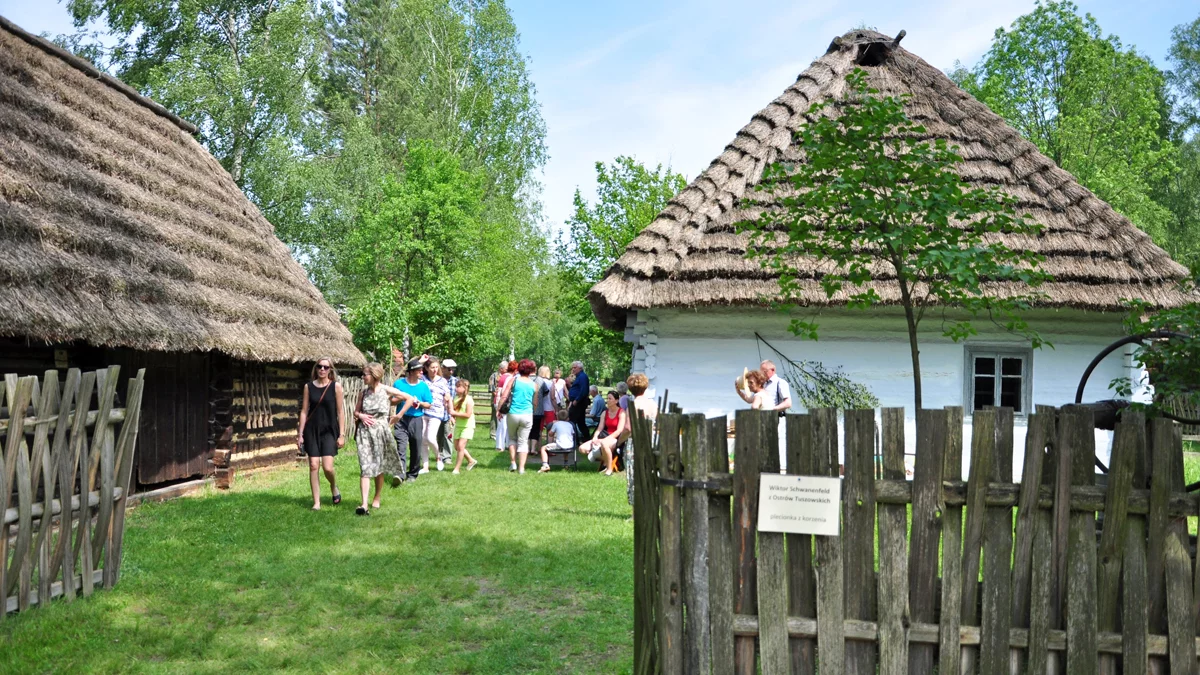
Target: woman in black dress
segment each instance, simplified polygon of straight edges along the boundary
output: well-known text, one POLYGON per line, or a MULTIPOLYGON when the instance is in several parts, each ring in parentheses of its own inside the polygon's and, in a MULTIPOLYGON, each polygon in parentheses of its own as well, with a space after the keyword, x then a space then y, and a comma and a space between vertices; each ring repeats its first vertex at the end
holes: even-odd
POLYGON ((344 398, 342 385, 337 380, 337 374, 329 357, 319 358, 311 372, 311 381, 305 385, 302 405, 299 420, 298 446, 309 456, 310 480, 313 499, 313 510, 320 510, 320 473, 322 469, 331 486, 332 503, 336 505, 341 502, 341 496, 336 484, 334 469, 334 458, 345 441, 344 398))

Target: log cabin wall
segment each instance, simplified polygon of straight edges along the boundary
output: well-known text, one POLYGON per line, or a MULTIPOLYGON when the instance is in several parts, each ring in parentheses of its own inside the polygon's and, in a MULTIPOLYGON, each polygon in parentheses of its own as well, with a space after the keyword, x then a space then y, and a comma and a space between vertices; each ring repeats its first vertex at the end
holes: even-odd
POLYGON ((307 368, 302 364, 277 363, 271 364, 233 360, 231 364, 230 419, 231 445, 230 465, 235 468, 247 468, 276 463, 296 457, 299 453, 295 443, 303 387, 308 375, 307 368))

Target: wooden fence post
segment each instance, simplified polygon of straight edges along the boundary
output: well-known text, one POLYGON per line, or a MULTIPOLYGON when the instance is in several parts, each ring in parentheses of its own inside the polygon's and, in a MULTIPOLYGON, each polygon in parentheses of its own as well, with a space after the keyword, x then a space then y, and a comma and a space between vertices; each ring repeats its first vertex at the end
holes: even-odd
MULTIPOLYGON (((1044 675, 1049 669, 1049 634, 1052 617, 1051 605, 1053 593, 1051 552, 1052 546, 1052 517, 1049 510, 1038 507, 1040 489, 1044 486, 1053 486, 1055 465, 1046 449, 1053 429, 1054 413, 1039 408, 1039 412, 1031 416, 1028 424, 1026 450, 1026 466, 1031 467, 1028 453, 1041 453, 1040 466, 1040 479, 1022 485, 1023 509, 1031 510, 1029 569, 1025 570, 1022 554, 1018 551, 1018 566, 1014 573, 1014 604, 1021 603, 1028 607, 1029 644, 1026 650, 1026 672, 1030 675, 1044 675), (1033 492, 1034 497, 1029 500, 1024 499, 1026 487, 1033 492), (1028 588, 1028 593, 1023 592, 1021 588, 1028 588)), ((1023 544, 1024 533, 1018 524, 1018 543, 1023 544)), ((1015 616, 1020 620, 1027 612, 1019 609, 1015 616)))
POLYGON ((658 573, 659 517, 658 508, 659 484, 651 422, 632 407, 629 412, 633 415, 633 441, 635 448, 633 459, 635 464, 634 517, 635 600, 634 671, 635 675, 656 675, 658 666, 658 636, 656 628, 655 608, 658 601, 658 573))
MULTIPOLYGON (((788 561, 789 616, 816 619, 815 577, 813 566, 813 536, 803 534, 788 534, 786 538, 788 561)), ((790 475, 814 475, 814 451, 812 419, 809 415, 786 415, 787 469, 790 475)), ((792 674, 797 675, 813 675, 815 671, 815 641, 808 638, 791 638, 790 643, 792 674)))
MULTIPOLYGON (((906 507, 898 503, 878 506, 878 538, 879 564, 878 587, 879 675, 905 675, 908 671, 909 647, 906 627, 908 623, 907 518, 906 507)), ((883 476, 885 480, 905 480, 904 453, 904 408, 883 408, 882 413, 882 436, 883 476)))
MULTIPOLYGON (((683 600, 685 609, 684 672, 705 675, 711 671, 711 642, 709 600, 709 577, 708 554, 709 550, 708 495, 706 490, 701 488, 688 488, 683 491, 683 600)), ((683 419, 683 441, 681 456, 684 480, 704 482, 708 480, 707 425, 703 414, 688 414, 683 419)))
MULTIPOLYGON (((876 536, 874 478, 874 455, 875 423, 874 410, 846 410, 844 414, 845 442, 845 477, 843 481, 842 507, 844 586, 847 618, 873 622, 876 618, 876 585, 870 582, 875 574, 875 540, 876 536)), ((846 648, 846 672, 857 675, 875 675, 877 668, 877 646, 871 643, 850 642, 846 648)))
MULTIPOLYGON (((738 410, 735 419, 736 430, 733 486, 735 577, 734 612, 740 615, 757 614, 756 534, 759 487, 759 455, 763 450, 760 425, 755 422, 760 411, 738 410)), ((755 639, 749 636, 738 636, 735 640, 735 672, 741 675, 752 675, 757 672, 755 657, 755 639)))
MULTIPOLYGON (((985 675, 1008 675, 1010 664, 1011 595, 1013 530, 1012 509, 1008 506, 988 506, 985 512, 983 548, 983 573, 979 672, 985 675)), ((1013 451, 1013 409, 1005 407, 995 409, 995 444, 990 475, 991 483, 1010 483, 1012 479, 1013 451)))
MULTIPOLYGON (((1103 528, 1098 550, 1098 571, 1097 620, 1099 631, 1114 632, 1118 630, 1120 575, 1123 562, 1126 536, 1128 502, 1132 487, 1135 457, 1142 450, 1137 445, 1144 429, 1144 416, 1136 411, 1124 411, 1120 422, 1116 425, 1108 479, 1103 528)), ((1099 672, 1105 675, 1116 675, 1118 671, 1116 655, 1104 654, 1099 658, 1099 672)))
MULTIPOLYGON (((1087 511, 1071 511, 1069 516, 1066 589, 1067 593, 1067 650, 1066 667, 1068 673, 1092 673, 1098 670, 1098 636, 1096 586, 1096 542, 1095 513, 1087 511)), ((1070 485, 1092 486, 1094 482, 1094 466, 1095 450, 1093 414, 1090 409, 1080 406, 1069 406, 1064 408, 1059 430, 1059 445, 1070 458, 1070 485)))
MULTIPOLYGON (((681 594, 682 572, 680 502, 679 487, 663 484, 660 487, 660 557, 658 623, 662 669, 663 675, 679 675, 683 672, 683 607, 681 594)), ((660 477, 678 480, 680 476, 680 415, 667 413, 659 418, 660 477)))
MULTIPOLYGON (((843 574, 841 538, 834 536, 816 536, 817 614, 817 629, 818 655, 821 671, 831 673, 843 673, 845 660, 843 574)), ((809 411, 812 419, 815 456, 815 475, 839 477, 837 418, 837 410, 830 408, 819 408, 809 411)))
MULTIPOLYGON (((1170 426, 1171 422, 1160 418, 1152 421, 1148 426, 1150 493, 1150 504, 1147 519, 1147 578, 1149 601, 1148 629, 1151 634, 1161 635, 1167 632, 1165 556, 1169 521, 1168 510, 1172 480, 1170 474, 1170 449, 1169 437, 1162 432, 1170 426)), ((1160 656, 1150 658, 1150 672, 1166 673, 1166 663, 1160 656)))
MULTIPOLYGON (((947 506, 944 510, 942 552, 942 609, 939 633, 939 673, 958 673, 961 667, 962 653, 960 638, 962 579, 962 542, 963 506, 947 506)), ((943 460, 943 481, 960 481, 962 477, 963 427, 963 409, 959 407, 946 407, 947 435, 946 450, 943 460)))
MULTIPOLYGON (((790 659, 787 623, 788 614, 787 575, 783 532, 759 532, 758 536, 757 579, 757 604, 759 620, 759 636, 761 671, 764 675, 788 675, 790 659)), ((759 473, 778 475, 781 469, 778 439, 779 415, 773 411, 755 411, 756 434, 759 438, 759 473)))
MULTIPOLYGON (((733 532, 731 517, 731 500, 729 495, 712 492, 709 497, 709 575, 712 653, 712 673, 732 673, 734 669, 734 571, 733 532)), ((727 419, 723 416, 708 420, 707 443, 708 470, 712 476, 729 477, 729 468, 727 434, 727 419)))
MULTIPOLYGON (((917 410, 917 442, 914 472, 912 506, 912 530, 909 554, 909 607, 913 622, 934 623, 936 618, 937 580, 941 523, 941 505, 943 462, 947 438, 946 427, 947 413, 943 410, 917 410)), ((934 649, 931 644, 913 644, 909 652, 909 672, 929 673, 933 671, 934 649)))

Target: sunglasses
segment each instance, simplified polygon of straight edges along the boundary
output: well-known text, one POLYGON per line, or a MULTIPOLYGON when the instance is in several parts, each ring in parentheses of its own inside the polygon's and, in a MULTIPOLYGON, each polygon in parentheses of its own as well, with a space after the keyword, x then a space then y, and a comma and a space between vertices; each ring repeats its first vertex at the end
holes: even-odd
POLYGON ((318 365, 317 368, 319 370, 328 370, 332 368, 332 366, 328 365, 318 365))

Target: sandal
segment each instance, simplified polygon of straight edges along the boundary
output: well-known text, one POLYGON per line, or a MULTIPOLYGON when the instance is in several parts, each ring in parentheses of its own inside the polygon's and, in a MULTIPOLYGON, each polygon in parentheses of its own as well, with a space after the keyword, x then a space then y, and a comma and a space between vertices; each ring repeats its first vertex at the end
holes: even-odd
POLYGON ((539 469, 538 473, 545 473, 550 472, 551 469, 549 465, 541 465, 543 466, 539 469))
POLYGON ((466 469, 467 471, 471 471, 478 464, 478 460, 473 460, 467 465, 466 469))
POLYGON ((339 490, 339 492, 332 495, 332 505, 338 505, 342 502, 342 497, 339 490))
POLYGON ((360 506, 356 508, 355 513, 356 515, 363 516, 370 515, 370 510, 360 506))

